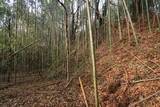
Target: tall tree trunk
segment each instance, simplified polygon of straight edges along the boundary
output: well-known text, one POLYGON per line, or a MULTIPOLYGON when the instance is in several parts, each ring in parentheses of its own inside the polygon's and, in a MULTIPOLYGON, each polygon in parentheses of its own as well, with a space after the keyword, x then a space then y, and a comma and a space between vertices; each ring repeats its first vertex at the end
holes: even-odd
POLYGON ((123 5, 126 11, 129 21, 130 22, 133 33, 133 34, 135 41, 136 45, 138 45, 138 40, 136 34, 135 29, 132 22, 131 17, 126 4, 125 0, 121 0, 123 1, 123 5))
MULTIPOLYGON (((11 44, 12 46, 11 41, 11 18, 9 18, 8 21, 8 31, 9 41, 10 49, 9 50, 11 55, 12 51, 12 47, 11 44)), ((11 79, 11 75, 12 65, 12 60, 10 58, 8 61, 8 76, 7 80, 9 83, 11 79)))
POLYGON ((89 30, 90 44, 91 55, 92 63, 93 78, 94 89, 95 101, 95 106, 98 107, 99 107, 98 93, 97 88, 98 90, 97 86, 96 73, 96 65, 95 56, 94 45, 92 32, 91 21, 90 11, 89 4, 89 0, 87 0, 87 10, 88 20, 89 30))
POLYGON ((66 6, 59 0, 58 1, 62 6, 64 8, 65 14, 64 18, 65 22, 65 30, 64 28, 65 32, 65 43, 66 49, 66 53, 67 57, 66 55, 67 63, 66 61, 67 66, 66 71, 67 69, 67 80, 69 80, 69 39, 68 35, 69 37, 68 32, 69 34, 68 29, 68 12, 66 6))
POLYGON ((122 37, 121 25, 120 21, 119 8, 119 0, 118 1, 117 11, 118 23, 119 34, 119 38, 121 41, 122 37))
POLYGON ((152 32, 151 27, 150 18, 149 13, 149 9, 148 2, 149 1, 145 0, 147 12, 147 19, 149 31, 151 33, 152 32))
POLYGON ((110 0, 108 0, 108 15, 107 13, 108 17, 108 37, 110 49, 111 49, 112 41, 111 27, 111 13, 110 0))

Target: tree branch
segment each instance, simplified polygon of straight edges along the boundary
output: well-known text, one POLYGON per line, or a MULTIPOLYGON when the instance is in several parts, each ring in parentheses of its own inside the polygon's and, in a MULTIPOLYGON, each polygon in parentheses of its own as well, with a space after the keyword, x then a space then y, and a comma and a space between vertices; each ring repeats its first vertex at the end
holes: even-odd
POLYGON ((158 94, 160 94, 160 90, 154 93, 155 94, 150 95, 145 98, 144 98, 141 100, 133 104, 130 104, 129 107, 134 107, 139 104, 155 96, 158 94))

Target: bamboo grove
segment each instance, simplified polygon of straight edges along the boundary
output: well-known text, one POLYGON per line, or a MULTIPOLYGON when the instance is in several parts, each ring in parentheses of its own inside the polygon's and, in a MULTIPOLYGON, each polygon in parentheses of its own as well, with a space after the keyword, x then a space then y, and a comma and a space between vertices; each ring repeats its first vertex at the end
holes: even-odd
POLYGON ((110 51, 112 51, 112 46, 115 41, 119 40, 123 40, 127 38, 127 42, 133 42, 138 47, 139 42, 136 31, 144 30, 140 28, 147 26, 148 32, 152 34, 152 31, 156 29, 160 29, 160 0, 9 0, 1 0, 0 3, 0 81, 12 83, 16 83, 25 81, 25 78, 29 77, 32 78, 55 78, 61 76, 65 76, 68 82, 74 78, 78 77, 83 74, 85 65, 89 64, 93 75, 93 79, 96 107, 99 107, 98 100, 98 89, 96 77, 96 73, 95 50, 100 44, 104 42, 110 47, 110 51))

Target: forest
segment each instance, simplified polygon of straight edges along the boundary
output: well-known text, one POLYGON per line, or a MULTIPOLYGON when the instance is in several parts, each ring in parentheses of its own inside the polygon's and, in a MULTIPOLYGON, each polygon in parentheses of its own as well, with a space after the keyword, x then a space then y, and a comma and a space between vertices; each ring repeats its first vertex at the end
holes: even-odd
POLYGON ((160 0, 0 0, 0 107, 160 107, 160 0))

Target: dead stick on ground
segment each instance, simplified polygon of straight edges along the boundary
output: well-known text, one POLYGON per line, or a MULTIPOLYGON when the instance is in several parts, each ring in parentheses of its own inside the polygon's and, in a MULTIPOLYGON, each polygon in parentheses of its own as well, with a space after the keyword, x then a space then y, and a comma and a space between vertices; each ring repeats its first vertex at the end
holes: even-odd
POLYGON ((86 96, 82 82, 80 77, 79 76, 79 81, 81 88, 81 89, 84 99, 86 107, 88 107, 87 99, 86 96))
POLYGON ((145 101, 146 100, 147 100, 157 95, 158 94, 160 94, 160 90, 155 93, 151 95, 150 95, 147 97, 133 104, 129 105, 129 107, 133 107, 145 101))
POLYGON ((123 49, 129 53, 134 57, 140 62, 144 65, 149 69, 154 72, 157 72, 155 70, 150 67, 142 61, 136 56, 132 53, 130 52, 125 48, 123 49))
MULTIPOLYGON (((151 79, 146 79, 134 81, 130 82, 129 84, 135 84, 143 82, 156 81, 160 80, 160 78, 155 78, 151 79)), ((122 85, 125 85, 129 83, 127 83, 122 83, 122 85)))
POLYGON ((155 81, 160 80, 160 78, 155 78, 151 79, 147 79, 135 81, 131 82, 134 84, 138 83, 143 82, 155 81))
POLYGON ((71 78, 70 80, 65 87, 65 89, 68 87, 74 78, 71 78))

